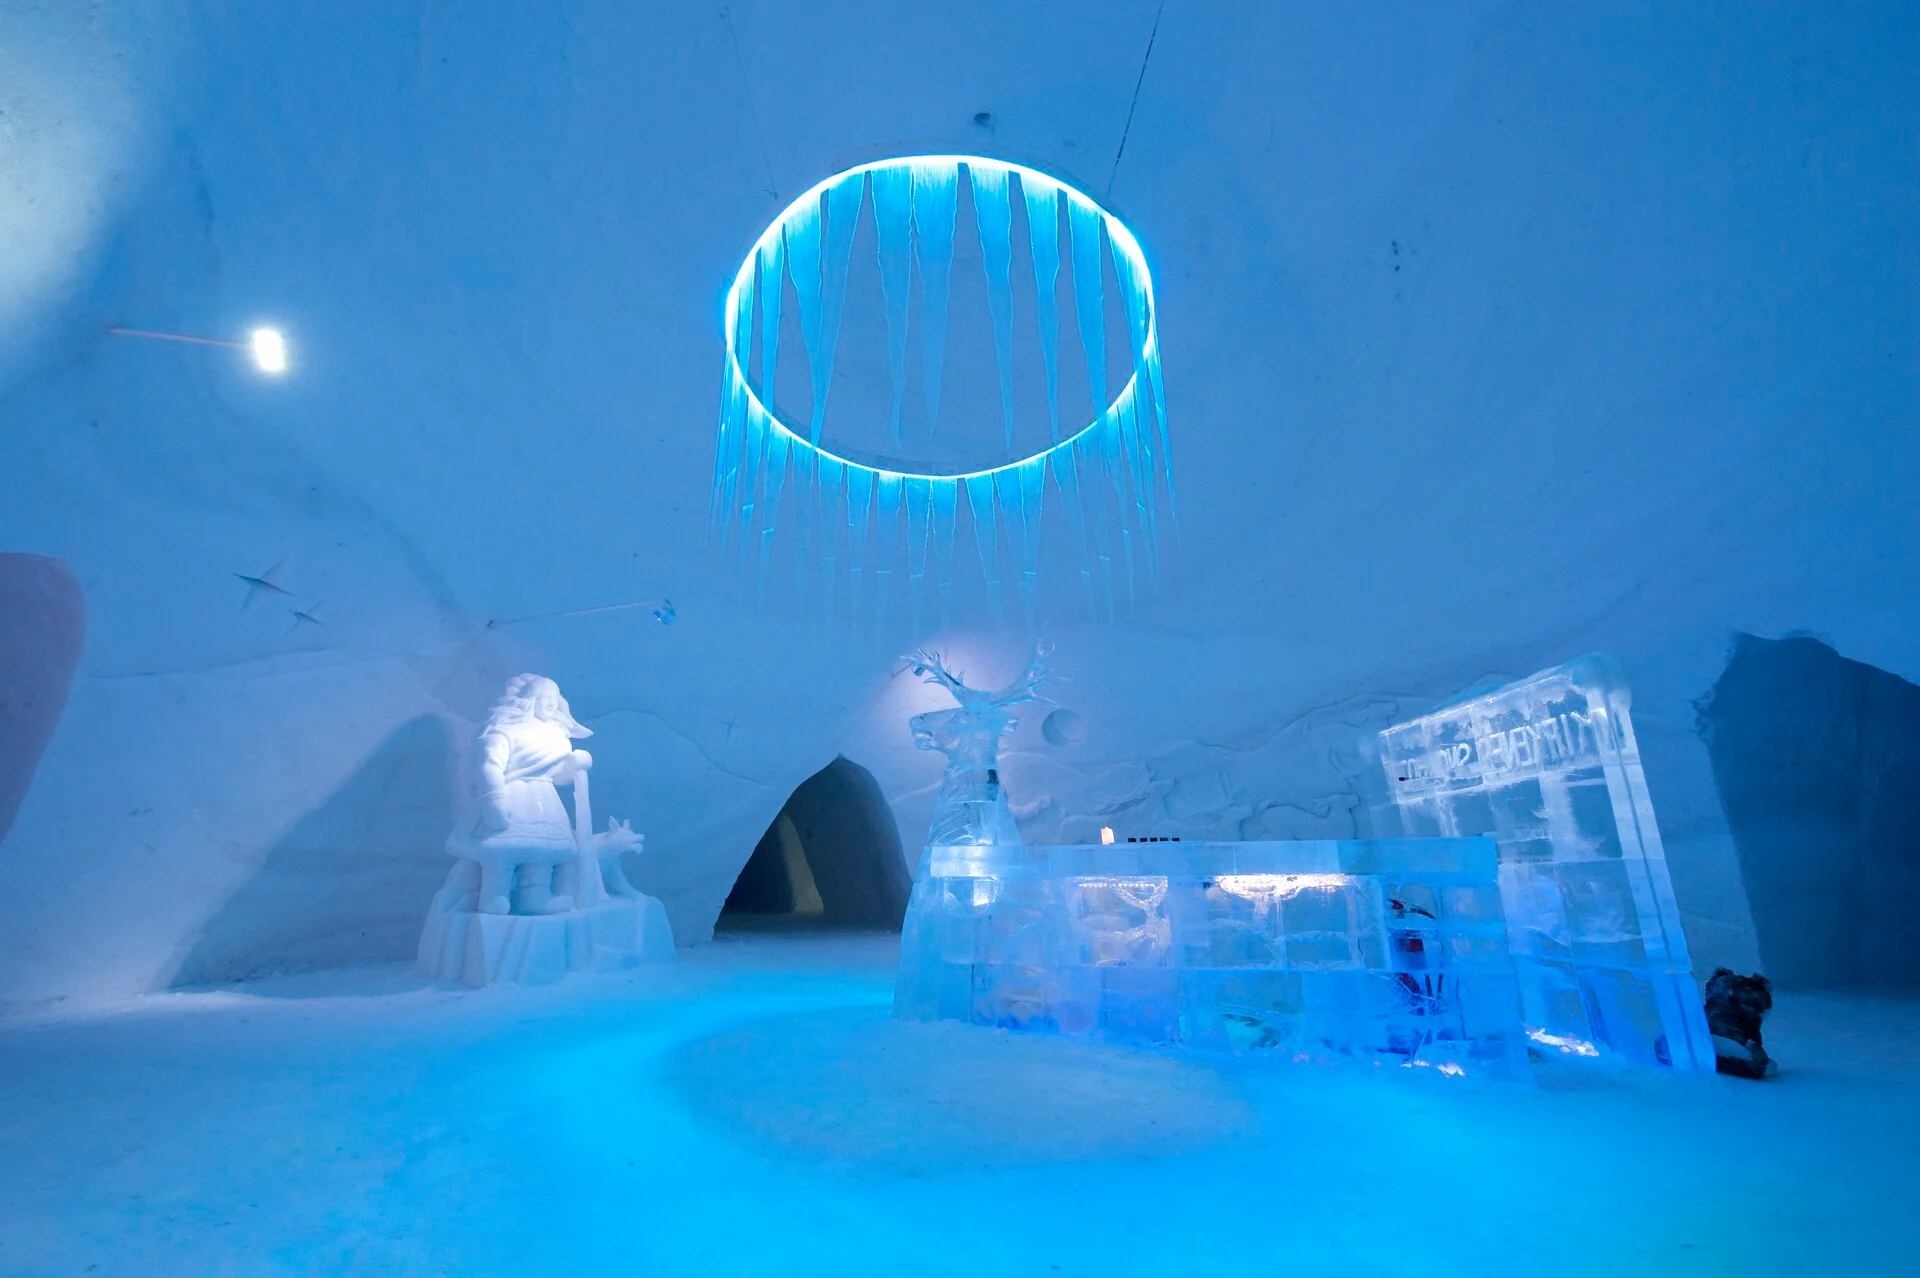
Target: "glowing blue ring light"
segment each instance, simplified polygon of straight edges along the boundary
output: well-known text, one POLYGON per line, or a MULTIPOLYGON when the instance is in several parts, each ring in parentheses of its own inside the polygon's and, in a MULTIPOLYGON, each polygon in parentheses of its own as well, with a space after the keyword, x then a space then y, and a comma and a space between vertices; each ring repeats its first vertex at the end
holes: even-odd
POLYGON ((958 511, 963 504, 995 611, 1003 583, 1002 531, 1029 622, 1034 616, 1040 538, 1050 475, 1061 516, 1072 533, 1086 601, 1111 617, 1120 591, 1132 600, 1138 570, 1157 585, 1160 506, 1173 511, 1171 461, 1152 280, 1138 241, 1123 223, 1082 191, 1027 166, 976 156, 914 156, 863 164, 823 180, 791 203, 756 241, 727 291, 722 398, 711 506, 712 526, 723 549, 738 527, 738 546, 765 589, 783 513, 792 520, 796 589, 803 606, 817 566, 830 612, 843 563, 856 619, 869 581, 882 627, 891 578, 904 565, 918 630, 925 583, 934 577, 944 615, 950 598, 958 511), (891 360, 893 441, 899 445, 912 271, 920 276, 921 379, 929 423, 937 428, 960 176, 967 174, 985 271, 1009 450, 1013 437, 1011 261, 1014 200, 1025 204, 1052 443, 1042 450, 992 467, 956 472, 918 469, 898 460, 820 446, 855 228, 869 204, 875 220, 891 360), (1059 424, 1057 276, 1065 258, 1093 403, 1108 406, 1064 439, 1059 424), (782 419, 770 403, 780 343, 784 282, 792 280, 814 396, 805 426, 782 419), (1126 319, 1131 365, 1120 391, 1108 400, 1102 273, 1109 251, 1126 319), (759 382, 751 376, 757 334, 759 382))

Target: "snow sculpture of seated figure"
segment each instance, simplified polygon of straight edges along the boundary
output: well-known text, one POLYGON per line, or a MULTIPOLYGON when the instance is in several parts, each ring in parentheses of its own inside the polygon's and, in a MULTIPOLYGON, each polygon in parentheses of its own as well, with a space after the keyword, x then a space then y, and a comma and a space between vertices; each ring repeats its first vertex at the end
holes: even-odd
MULTIPOLYGON (((641 850, 644 840, 621 821, 602 834, 592 835, 583 821, 578 837, 557 789, 561 784, 574 786, 576 810, 581 810, 592 756, 571 743, 592 733, 576 721, 554 681, 534 674, 511 679, 480 736, 479 793, 474 823, 454 831, 447 850, 475 867, 462 878, 477 879, 477 910, 491 914, 561 913, 573 908, 577 894, 583 906, 594 903, 603 884, 583 879, 583 853, 588 853, 596 876, 610 858, 617 867, 620 852, 641 850)), ((621 875, 622 895, 635 895, 621 875)))
POLYGON ((644 839, 621 820, 594 834, 587 782, 593 757, 572 743, 592 733, 575 720, 554 681, 527 673, 510 680, 479 735, 472 814, 449 836, 445 848, 457 861, 431 908, 420 946, 419 967, 427 975, 479 985, 500 981, 541 982, 586 967, 623 967, 639 961, 672 956, 672 936, 660 902, 637 891, 623 875, 621 856, 644 849, 644 839), (573 818, 558 793, 561 785, 573 788, 573 818))

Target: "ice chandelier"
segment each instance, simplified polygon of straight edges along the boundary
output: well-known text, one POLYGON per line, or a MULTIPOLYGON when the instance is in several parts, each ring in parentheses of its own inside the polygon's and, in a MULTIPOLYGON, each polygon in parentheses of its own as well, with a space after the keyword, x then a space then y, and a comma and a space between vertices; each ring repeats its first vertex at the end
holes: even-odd
POLYGON ((1174 514, 1170 448, 1151 278, 1137 240, 1117 218, 1070 185, 1021 165, 973 156, 918 156, 867 163, 826 179, 795 200, 761 236, 741 266, 727 295, 722 399, 710 515, 717 544, 736 548, 763 596, 782 515, 793 525, 794 575, 801 602, 817 565, 830 618, 841 549, 855 610, 871 577, 877 620, 883 628, 901 539, 915 630, 931 571, 943 617, 949 607, 960 508, 964 505, 993 609, 1001 608, 1003 532, 1028 625, 1033 619, 1048 475, 1073 543, 1086 606, 1112 619, 1117 592, 1133 598, 1137 568, 1157 585, 1160 506, 1174 514), (967 172, 986 280, 1008 453, 1013 452, 1013 202, 1024 202, 1036 294, 1036 321, 1045 373, 1050 443, 1040 451, 995 466, 960 473, 822 447, 821 434, 843 312, 854 237, 870 187, 891 366, 891 440, 898 447, 905 386, 911 271, 919 271, 922 381, 930 427, 938 422, 961 168, 967 172), (1075 316, 1097 415, 1065 438, 1060 427, 1057 283, 1063 254, 1059 207, 1063 203, 1075 316), (792 281, 812 390, 810 418, 798 426, 782 419, 773 405, 785 275, 792 281), (1132 367, 1122 390, 1108 400, 1103 237, 1111 256, 1126 322, 1132 367), (758 332, 758 381, 751 377, 758 332))

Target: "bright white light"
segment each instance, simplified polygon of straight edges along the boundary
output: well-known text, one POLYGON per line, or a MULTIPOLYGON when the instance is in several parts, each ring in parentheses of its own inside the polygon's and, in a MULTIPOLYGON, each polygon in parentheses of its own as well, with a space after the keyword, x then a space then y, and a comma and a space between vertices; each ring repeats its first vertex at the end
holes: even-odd
POLYGON ((286 371, 287 362, 285 341, 281 333, 274 329, 260 328, 251 332, 249 347, 257 366, 264 372, 276 374, 286 371))
POLYGON ((1555 1035, 1539 1028, 1531 1028, 1526 1031, 1528 1039, 1543 1046, 1555 1048, 1565 1054, 1587 1057, 1598 1057, 1599 1051, 1593 1044, 1572 1036, 1555 1035))
POLYGON ((1112 827, 1101 827, 1100 832, 1100 840, 1103 845, 1111 845, 1115 843, 1115 833, 1112 827))
POLYGON ((1334 889, 1352 886, 1356 880, 1350 875, 1322 873, 1294 874, 1248 873, 1216 876, 1215 881, 1224 892, 1251 900, 1264 902, 1283 897, 1289 898, 1303 891, 1334 889))

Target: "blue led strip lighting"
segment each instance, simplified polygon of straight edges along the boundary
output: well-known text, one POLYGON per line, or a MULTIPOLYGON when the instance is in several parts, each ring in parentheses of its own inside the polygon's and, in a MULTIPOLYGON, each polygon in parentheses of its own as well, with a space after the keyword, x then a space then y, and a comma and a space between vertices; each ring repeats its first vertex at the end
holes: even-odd
POLYGON ((916 630, 923 620, 930 567, 943 614, 950 592, 958 527, 969 529, 995 611, 1003 581, 1018 584, 1021 612, 1032 625, 1041 528, 1065 525, 1090 613, 1107 616, 1134 596, 1136 571, 1157 585, 1159 516, 1175 514, 1154 289, 1141 247, 1126 226, 1083 192, 1023 165, 974 156, 912 156, 859 165, 822 181, 793 202, 758 238, 733 280, 724 309, 726 348, 710 511, 716 539, 724 548, 736 523, 745 568, 766 587, 779 519, 785 517, 794 549, 795 584, 804 606, 808 577, 823 572, 822 605, 832 619, 837 574, 849 575, 847 612, 885 625, 896 543, 904 537, 907 602, 916 630), (1051 443, 1041 451, 991 467, 961 472, 913 471, 843 455, 820 444, 855 226, 871 189, 892 374, 891 438, 898 444, 908 324, 907 283, 917 269, 924 287, 920 323, 929 422, 937 418, 946 315, 946 279, 952 259, 958 178, 964 167, 972 193, 973 227, 984 249, 1002 405, 1011 442, 1013 405, 1008 258, 1018 253, 1009 222, 1016 177, 1029 226, 1025 242, 1038 291, 1034 321, 1044 357, 1051 443), (1063 201, 1078 333, 1095 403, 1105 397, 1107 350, 1100 282, 1104 259, 1111 254, 1129 351, 1125 383, 1092 421, 1062 438, 1058 420, 1056 283, 1062 258, 1055 211, 1063 201), (792 281, 813 391, 806 420, 790 424, 774 411, 771 378, 777 365, 782 288, 792 281), (1043 522, 1049 474, 1059 515, 1043 522), (751 376, 756 326, 760 380, 751 376))

